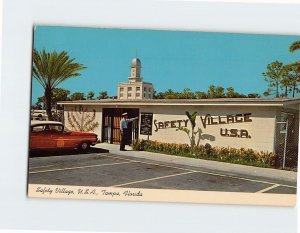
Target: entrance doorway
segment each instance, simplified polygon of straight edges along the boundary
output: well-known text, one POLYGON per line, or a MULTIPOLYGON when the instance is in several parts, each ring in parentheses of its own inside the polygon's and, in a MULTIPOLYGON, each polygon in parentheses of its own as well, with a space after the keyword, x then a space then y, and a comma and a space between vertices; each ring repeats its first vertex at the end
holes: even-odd
MULTIPOLYGON (((129 118, 139 117, 139 109, 115 108, 104 108, 103 110, 102 135, 102 141, 105 142, 112 144, 120 144, 121 137, 120 128, 120 123, 122 116, 123 113, 127 112, 129 118)), ((130 140, 125 144, 130 145, 134 140, 138 139, 138 121, 128 122, 127 138, 130 140)))

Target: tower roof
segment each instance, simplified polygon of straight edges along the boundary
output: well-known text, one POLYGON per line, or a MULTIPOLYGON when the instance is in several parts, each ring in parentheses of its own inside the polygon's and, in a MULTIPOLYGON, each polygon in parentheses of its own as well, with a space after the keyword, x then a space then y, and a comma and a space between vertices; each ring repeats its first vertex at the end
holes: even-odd
POLYGON ((141 67, 141 62, 139 58, 134 58, 131 63, 131 68, 140 67, 141 67))

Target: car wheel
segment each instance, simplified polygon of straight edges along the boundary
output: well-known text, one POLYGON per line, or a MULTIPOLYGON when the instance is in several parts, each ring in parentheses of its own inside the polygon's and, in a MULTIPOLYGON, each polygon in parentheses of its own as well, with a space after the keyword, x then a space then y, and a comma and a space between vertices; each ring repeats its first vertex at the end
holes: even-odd
POLYGON ((86 151, 90 148, 90 144, 86 142, 83 142, 80 146, 80 150, 85 151, 86 151))

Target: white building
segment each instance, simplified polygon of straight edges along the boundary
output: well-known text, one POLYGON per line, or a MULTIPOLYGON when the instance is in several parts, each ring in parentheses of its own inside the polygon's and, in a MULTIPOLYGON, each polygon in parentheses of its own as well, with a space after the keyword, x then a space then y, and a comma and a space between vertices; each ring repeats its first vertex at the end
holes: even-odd
POLYGON ((98 134, 98 138, 103 142, 118 144, 120 141, 120 122, 122 113, 127 112, 130 117, 139 117, 139 121, 134 122, 130 124, 130 132, 132 140, 141 139, 170 143, 189 144, 189 139, 186 133, 178 129, 183 127, 191 131, 192 126, 185 112, 192 114, 196 112, 196 120, 195 131, 201 129, 201 145, 209 144, 214 147, 247 148, 257 151, 274 152, 280 157, 284 154, 295 163, 297 162, 298 152, 299 124, 299 115, 300 99, 225 99, 219 99, 180 100, 172 99, 125 100, 73 101, 69 101, 57 103, 64 106, 64 124, 71 130, 79 130, 76 127, 82 123, 85 131, 92 131, 98 134))
POLYGON ((140 59, 136 58, 134 58, 131 63, 131 70, 129 80, 127 83, 123 82, 119 83, 118 88, 118 99, 123 99, 121 100, 129 99, 133 100, 134 99, 153 99, 153 93, 154 91, 152 83, 144 82, 142 77, 141 74, 141 68, 142 68, 140 59))
POLYGON ((103 142, 120 144, 120 122, 122 113, 127 112, 129 118, 138 117, 138 121, 130 122, 128 131, 131 141, 141 139, 167 143, 189 144, 192 133, 197 136, 197 145, 204 145, 208 144, 214 147, 237 148, 251 149, 256 151, 273 152, 279 158, 288 157, 293 164, 297 164, 298 152, 300 99, 293 98, 289 99, 231 98, 213 99, 153 99, 153 85, 143 81, 141 74, 141 62, 138 58, 134 58, 131 63, 131 74, 127 83, 118 83, 118 99, 102 100, 63 101, 57 104, 64 106, 64 125, 71 130, 91 131, 98 134, 98 138, 103 142), (191 123, 188 118, 192 113, 195 117, 195 122, 191 123))

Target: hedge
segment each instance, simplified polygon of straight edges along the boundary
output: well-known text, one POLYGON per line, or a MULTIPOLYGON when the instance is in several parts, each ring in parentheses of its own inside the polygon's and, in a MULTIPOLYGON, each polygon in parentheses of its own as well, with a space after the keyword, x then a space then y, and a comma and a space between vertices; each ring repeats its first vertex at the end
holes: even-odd
POLYGON ((209 144, 196 146, 192 148, 187 144, 165 143, 155 141, 145 140, 137 140, 133 145, 133 149, 141 151, 145 151, 161 153, 179 156, 218 161, 239 164, 270 168, 271 167, 275 167, 275 154, 271 152, 267 152, 261 151, 259 152, 252 149, 247 149, 243 148, 239 149, 227 147, 213 147, 209 144))

